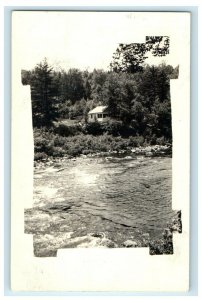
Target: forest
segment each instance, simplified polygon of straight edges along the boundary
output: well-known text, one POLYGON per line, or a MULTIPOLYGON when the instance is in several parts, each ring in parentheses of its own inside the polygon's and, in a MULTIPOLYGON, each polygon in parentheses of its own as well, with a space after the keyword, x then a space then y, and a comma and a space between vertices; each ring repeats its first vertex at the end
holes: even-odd
POLYGON ((31 70, 22 70, 22 84, 31 86, 32 111, 35 146, 35 159, 44 159, 49 156, 63 156, 67 153, 71 156, 100 151, 106 151, 146 145, 165 144, 172 144, 171 110, 170 95, 170 79, 177 79, 179 68, 163 63, 156 65, 149 65, 144 62, 149 54, 162 57, 169 53, 169 37, 147 37, 145 44, 120 44, 113 56, 109 70, 95 69, 91 71, 72 68, 65 70, 61 68, 56 70, 48 62, 46 58, 31 70), (88 124, 88 111, 99 105, 106 105, 111 119, 103 124, 96 122, 88 124))

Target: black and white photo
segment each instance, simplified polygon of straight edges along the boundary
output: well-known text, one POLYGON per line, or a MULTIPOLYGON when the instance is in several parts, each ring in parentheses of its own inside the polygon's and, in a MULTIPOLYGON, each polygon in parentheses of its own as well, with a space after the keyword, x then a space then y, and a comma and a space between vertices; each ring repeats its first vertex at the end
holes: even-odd
MULTIPOLYGON (((27 175, 22 184, 16 184, 17 193, 13 193, 13 215, 18 204, 16 195, 27 190, 20 212, 20 229, 32 249, 29 255, 34 262, 60 259, 60 253, 79 253, 74 251, 98 252, 104 257, 120 251, 120 258, 132 254, 138 260, 138 253, 143 253, 152 264, 157 260, 170 264, 166 273, 170 274, 172 262, 182 249, 182 243, 188 245, 189 212, 188 195, 188 152, 188 148, 181 150, 188 143, 189 117, 189 60, 189 14, 145 12, 35 11, 13 12, 13 53, 13 75, 15 87, 13 91, 13 144, 17 149, 13 155, 14 178, 26 176, 22 169, 22 174, 16 172, 25 164, 27 169, 27 175), (185 173, 182 168, 184 162, 185 173), (184 161, 181 155, 185 155, 184 161)), ((186 268, 189 250, 187 246, 182 256, 186 268)), ((173 278, 168 286, 169 291, 175 284, 173 278)), ((187 285, 187 276, 183 284, 179 289, 187 285)), ((136 291, 141 288, 143 284, 137 284, 136 291)), ((165 289, 166 283, 159 287, 165 289)), ((151 283, 145 285, 151 287, 151 283)))

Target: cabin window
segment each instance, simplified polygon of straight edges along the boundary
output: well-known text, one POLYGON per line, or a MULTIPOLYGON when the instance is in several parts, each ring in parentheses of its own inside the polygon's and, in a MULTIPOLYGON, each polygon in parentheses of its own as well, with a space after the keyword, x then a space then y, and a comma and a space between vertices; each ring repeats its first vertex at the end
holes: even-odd
POLYGON ((92 120, 93 116, 93 115, 91 114, 90 116, 92 120))
POLYGON ((102 118, 102 114, 98 114, 98 118, 102 118))

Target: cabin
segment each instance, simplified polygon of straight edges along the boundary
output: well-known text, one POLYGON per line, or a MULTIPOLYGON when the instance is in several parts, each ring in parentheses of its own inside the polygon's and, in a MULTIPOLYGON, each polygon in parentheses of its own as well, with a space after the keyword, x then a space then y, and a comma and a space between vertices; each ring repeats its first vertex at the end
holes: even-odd
POLYGON ((106 106, 98 106, 96 107, 90 111, 89 110, 88 117, 88 121, 90 122, 94 122, 96 121, 101 122, 105 122, 109 120, 110 119, 107 108, 109 107, 106 106))

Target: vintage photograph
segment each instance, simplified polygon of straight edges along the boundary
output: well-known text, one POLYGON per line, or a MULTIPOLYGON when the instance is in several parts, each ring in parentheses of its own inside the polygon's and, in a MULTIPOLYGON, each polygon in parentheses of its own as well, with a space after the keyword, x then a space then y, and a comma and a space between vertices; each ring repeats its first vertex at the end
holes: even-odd
POLYGON ((175 251, 173 244, 173 232, 182 233, 181 210, 172 210, 172 118, 170 84, 171 80, 178 80, 179 72, 179 64, 178 57, 169 46, 175 42, 166 33, 161 35, 142 35, 138 33, 141 28, 135 27, 143 16, 129 12, 121 13, 105 12, 33 12, 31 21, 33 25, 27 45, 30 50, 30 56, 26 68, 21 68, 21 79, 23 86, 29 85, 32 111, 32 120, 34 144, 33 206, 24 210, 24 233, 33 235, 33 255, 37 257, 56 257, 58 249, 69 248, 125 248, 148 247, 150 255, 172 255, 175 251), (32 55, 32 44, 38 43, 38 51, 32 55), (118 34, 124 27, 124 34, 118 34))
POLYGON ((187 291, 189 287, 189 269, 190 163, 190 12, 76 11, 29 10, 12 12, 12 62, 11 171, 11 288, 16 291, 159 291, 187 291))

